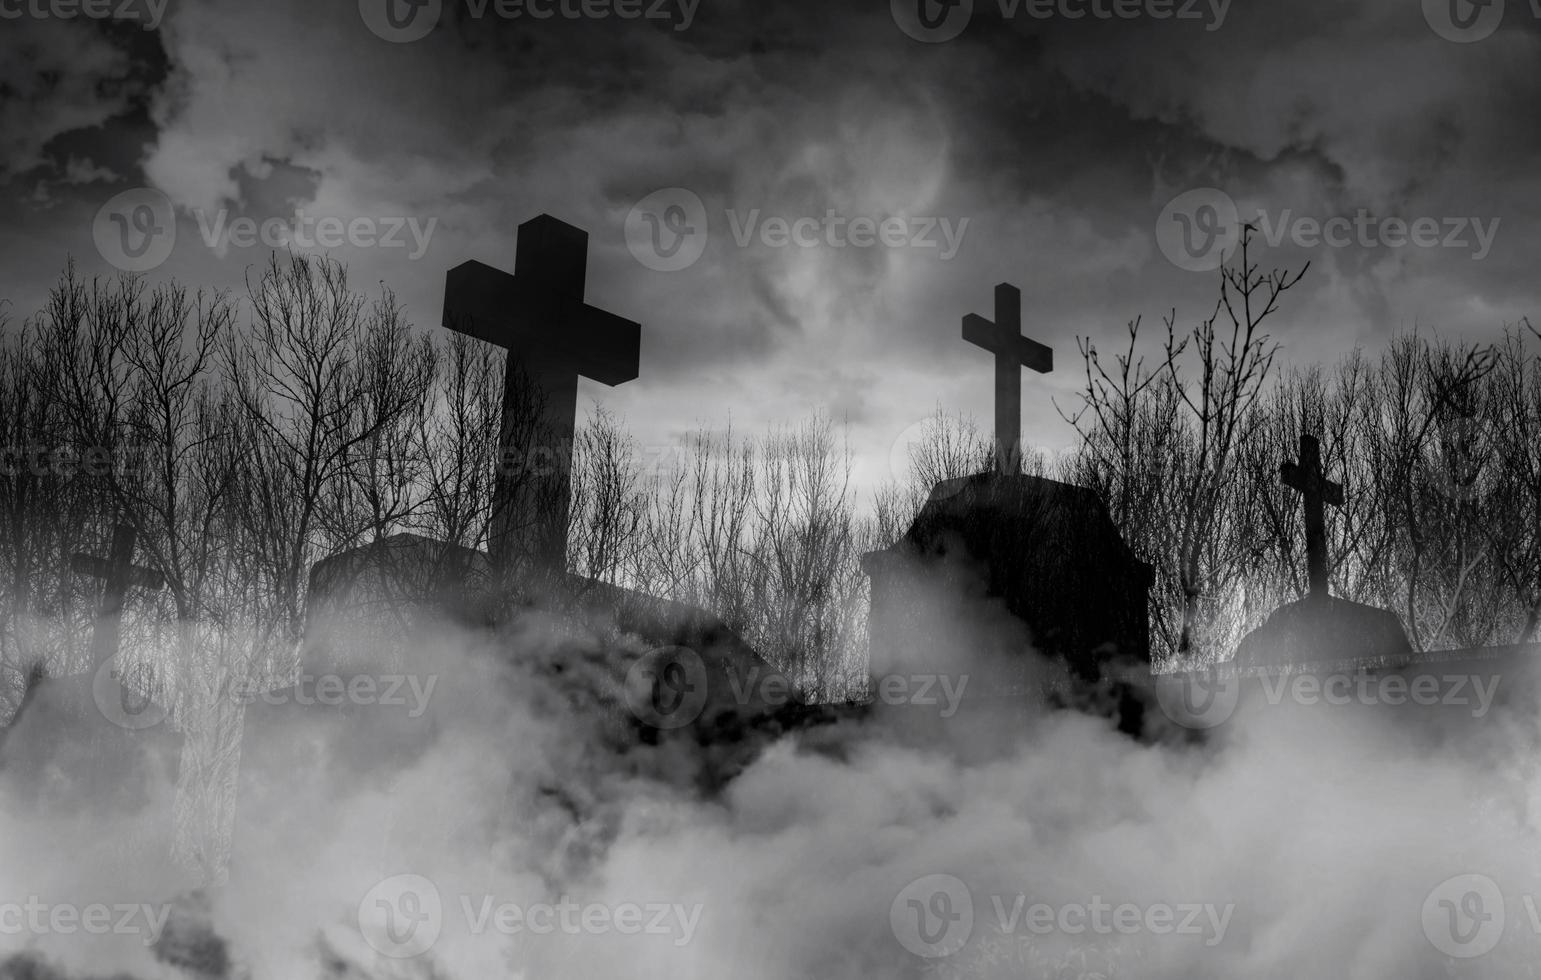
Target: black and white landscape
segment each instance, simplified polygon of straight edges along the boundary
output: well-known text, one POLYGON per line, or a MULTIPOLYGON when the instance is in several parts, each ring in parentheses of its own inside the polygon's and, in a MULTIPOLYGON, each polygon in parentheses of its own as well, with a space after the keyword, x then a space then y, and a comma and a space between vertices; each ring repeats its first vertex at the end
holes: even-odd
POLYGON ((1530 977, 1541 973, 1541 201, 1541 0, 357 0, 0 0, 0 905, 0 980, 352 980, 356 978, 945 978, 1530 977))

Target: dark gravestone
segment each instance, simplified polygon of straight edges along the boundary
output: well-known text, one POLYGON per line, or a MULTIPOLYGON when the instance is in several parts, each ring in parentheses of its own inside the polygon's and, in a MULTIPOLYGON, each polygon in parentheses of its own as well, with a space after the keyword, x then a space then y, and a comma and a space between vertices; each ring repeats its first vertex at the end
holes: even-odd
POLYGON ((1108 665, 1149 663, 1147 595, 1152 573, 1127 547, 1098 496, 1085 488, 1021 474, 1020 374, 1022 365, 1044 374, 1052 369, 1052 350, 1020 335, 1020 292, 1005 282, 996 287, 994 323, 972 314, 963 317, 963 339, 995 352, 994 472, 939 483, 902 539, 889 548, 863 556, 863 566, 872 581, 869 626, 873 693, 884 700, 883 685, 902 678, 918 686, 928 674, 951 676, 955 689, 966 682, 966 698, 1042 695, 1046 684, 1058 691, 1100 681, 1108 665), (1069 670, 1048 669, 1052 660, 1069 670))
POLYGON ((111 661, 89 674, 49 678, 34 673, 23 700, 0 742, 0 775, 8 796, 46 818, 121 821, 126 846, 154 849, 160 860, 169 860, 173 837, 172 803, 183 737, 172 728, 152 674, 145 668, 132 668, 121 678, 111 661))
POLYGON ((473 629, 491 624, 496 590, 491 564, 486 553, 403 532, 328 557, 312 566, 297 676, 241 678, 231 696, 246 705, 242 729, 242 788, 247 810, 281 806, 288 787, 286 773, 308 764, 314 753, 313 740, 326 731, 326 762, 344 779, 367 768, 384 771, 379 759, 408 764, 431 744, 438 729, 431 701, 436 692, 439 666, 429 660, 428 651, 456 628, 473 629))
POLYGON ((122 611, 128 589, 134 586, 156 591, 164 587, 164 578, 159 571, 133 565, 133 556, 137 535, 134 527, 126 522, 115 525, 109 556, 106 560, 80 552, 71 557, 71 569, 78 574, 96 577, 103 581, 102 596, 93 632, 92 663, 93 669, 117 655, 122 611))
POLYGON ((1253 666, 1292 664, 1359 659, 1396 658, 1411 653, 1411 646, 1398 616, 1393 612, 1331 596, 1307 597, 1282 606, 1269 616, 1263 625, 1243 638, 1238 645, 1236 657, 1237 664, 1253 666))
POLYGON ((329 557, 313 565, 309 581, 303 661, 308 670, 343 673, 409 670, 413 661, 408 637, 423 623, 447 620, 471 627, 491 623, 496 588, 492 566, 486 553, 402 532, 329 557))
MULTIPOLYGON (((234 866, 251 859, 251 842, 267 830, 251 825, 256 815, 289 813, 296 794, 333 794, 340 800, 366 786, 380 791, 493 699, 503 711, 562 711, 575 728, 574 736, 619 753, 661 742, 693 744, 700 780, 709 787, 731 777, 754 751, 752 735, 796 725, 807 711, 789 682, 719 619, 703 610, 569 575, 513 618, 497 611, 503 596, 487 554, 413 535, 398 535, 328 558, 313 569, 299 684, 272 691, 247 691, 242 754, 234 866), (396 690, 395 703, 384 703, 387 690, 396 690)), ((408 832, 393 811, 380 813, 382 841, 408 832)))
MULTIPOLYGON (((255 875, 268 847, 312 833, 309 800, 329 805, 377 794, 367 837, 353 842, 359 854, 380 861, 383 875, 424 835, 453 835, 463 814, 435 811, 393 787, 423 779, 440 752, 461 753, 491 731, 560 732, 575 761, 600 752, 613 767, 616 757, 648 752, 647 758, 625 765, 712 793, 742 769, 771 736, 804 720, 806 711, 785 679, 719 619, 701 610, 569 576, 565 596, 549 589, 539 607, 526 606, 517 617, 487 614, 500 601, 487 554, 408 535, 333 556, 312 577, 311 607, 327 611, 307 623, 301 684, 260 694, 246 706, 231 865, 233 877, 255 875), (372 696, 360 700, 346 693, 359 681, 372 696), (388 704, 383 694, 394 686, 398 696, 388 704)), ((525 787, 532 793, 563 794, 562 782, 525 787)), ((540 752, 538 745, 508 745, 509 753, 540 752)), ((485 764, 500 765, 494 752, 485 764)))
POLYGON ((1280 465, 1281 483, 1301 493, 1305 528, 1309 595, 1314 599, 1328 596, 1328 577, 1326 547, 1325 504, 1341 508, 1344 501, 1342 485, 1328 480, 1321 466, 1319 442, 1314 436, 1301 436, 1298 462, 1285 462, 1280 465))
MULTIPOLYGON (((577 386, 580 375, 612 385, 637 377, 640 326, 583 303, 587 234, 544 215, 521 225, 513 275, 471 261, 450 271, 446 287, 444 326, 509 349, 499 457, 487 553, 410 534, 397 534, 318 562, 311 573, 299 686, 248 693, 241 780, 242 813, 282 812, 299 770, 310 780, 321 762, 337 773, 332 790, 340 794, 359 780, 386 780, 416 759, 448 729, 465 723, 464 708, 498 690, 465 690, 465 679, 522 685, 514 700, 554 697, 572 722, 608 732, 616 752, 660 740, 731 741, 754 724, 772 724, 802 708, 787 681, 726 625, 707 612, 566 574, 566 544, 577 386), (429 652, 447 642, 494 661, 459 662, 419 715, 361 702, 346 693, 356 680, 377 693, 390 674, 417 678, 423 688, 443 664, 429 652), (319 697, 321 677, 330 680, 331 704, 319 697), (522 588, 521 579, 538 578, 541 588, 522 588)), ((721 774, 732 763, 718 758, 712 768, 721 774)))
POLYGON ((1169 719, 1201 732, 1263 708, 1296 709, 1317 738, 1349 744, 1361 740, 1366 716, 1401 724, 1397 737, 1429 750, 1484 738, 1481 728, 1515 709, 1530 717, 1541 702, 1541 644, 1414 653, 1397 614, 1329 595, 1325 505, 1343 506, 1343 488, 1323 474, 1317 438, 1301 436, 1299 462, 1281 465, 1281 482, 1303 494, 1308 594, 1282 606, 1238 644, 1234 662, 1175 671, 1151 680, 1169 719))
MULTIPOLYGON (((85 674, 49 678, 39 665, 31 672, 21 701, 0 738, 0 769, 13 784, 29 787, 25 795, 44 807, 122 812, 170 802, 160 790, 174 782, 182 738, 169 724, 163 689, 147 663, 125 664, 117 654, 125 600, 130 587, 160 589, 165 581, 158 571, 133 565, 136 532, 130 524, 116 524, 108 559, 78 553, 70 559, 74 572, 102 579, 102 593, 93 629, 91 667, 85 674)), ((164 826, 169 834, 172 825, 168 809, 164 826)))
MULTIPOLYGON (((732 725, 729 714, 762 712, 798 700, 788 681, 721 620, 702 609, 568 574, 539 607, 525 607, 550 670, 580 678, 595 703, 615 704, 645 651, 685 648, 699 658, 699 666, 688 659, 684 675, 660 665, 663 698, 649 703, 670 707, 669 691, 687 696, 681 710, 692 715, 689 725, 732 725), (583 654, 562 640, 576 635, 631 638, 631 649, 604 642, 583 654), (702 684, 699 711, 691 687, 702 684)), ((313 567, 301 672, 309 675, 336 674, 342 677, 423 670, 420 640, 453 628, 485 631, 499 621, 499 586, 486 553, 403 533, 326 559, 313 567)), ((681 716, 656 718, 662 728, 685 727, 681 716)))
POLYGON ((794 716, 803 703, 791 681, 715 614, 693 606, 570 575, 566 583, 574 596, 573 609, 579 621, 602 627, 607 634, 632 639, 627 650, 607 643, 604 688, 619 680, 624 681, 627 714, 644 741, 655 741, 657 732, 686 731, 700 742, 734 741, 749 729, 789 708, 794 716))
POLYGON ((115 676, 112 660, 93 673, 51 678, 36 675, 0 745, 0 787, 15 858, 7 867, 15 888, 30 880, 32 889, 47 888, 81 902, 153 902, 175 894, 192 883, 172 859, 176 840, 176 781, 183 743, 153 695, 153 680, 146 669, 129 667, 122 678, 115 676))
POLYGON ((1330 596, 1328 589, 1328 568, 1325 527, 1325 505, 1343 506, 1343 486, 1327 480, 1321 466, 1319 442, 1314 436, 1301 436, 1299 462, 1281 464, 1281 483, 1302 492, 1305 530, 1309 592, 1306 597, 1279 607, 1260 628, 1242 638, 1234 658, 1240 666, 1260 666, 1403 657, 1412 650, 1399 618, 1393 612, 1330 596))
POLYGON ((975 314, 964 315, 962 326, 963 340, 994 353, 995 447, 995 472, 999 474, 1017 474, 1021 468, 1021 368, 1025 366, 1039 373, 1050 373, 1053 366, 1052 349, 1021 335, 1020 291, 1012 284, 1002 283, 995 287, 995 318, 993 322, 975 314))
POLYGON ((431 654, 455 626, 471 628, 485 622, 484 602, 494 594, 487 554, 405 532, 329 556, 312 566, 297 675, 239 678, 229 695, 244 706, 230 863, 232 877, 261 881, 263 854, 286 839, 303 839, 314 831, 307 810, 319 806, 333 809, 368 792, 382 794, 370 821, 375 840, 355 842, 387 856, 412 832, 402 822, 415 803, 387 792, 387 787, 432 750, 441 732, 439 675, 445 666, 431 654))
POLYGON ((581 375, 615 386, 637 376, 641 326, 585 304, 587 233, 542 214, 520 226, 513 274, 470 261, 447 273, 443 326, 508 350, 487 553, 401 533, 325 559, 312 568, 299 676, 291 685, 272 688, 267 678, 246 679, 238 695, 249 704, 243 727, 242 797, 259 812, 288 793, 284 773, 306 765, 320 731, 343 732, 324 755, 341 776, 366 769, 389 772, 381 758, 407 763, 427 748, 438 730, 434 707, 415 714, 384 703, 382 688, 415 679, 425 687, 435 669, 420 653, 454 626, 485 629, 503 612, 509 583, 539 581, 538 595, 564 577, 570 497, 570 472, 578 380, 581 375))
MULTIPOLYGON (((870 630, 874 684, 886 676, 938 670, 952 651, 968 652, 990 642, 1011 646, 1017 659, 1031 656, 1026 646, 1049 658, 1062 660, 1077 679, 1096 680, 1107 665, 1150 662, 1147 596, 1152 571, 1124 543, 1101 500, 1089 489, 1036 477, 983 474, 939 484, 901 541, 862 560, 872 584, 870 630)), ((986 667, 990 681, 1031 684, 1035 669, 1022 663, 1015 668, 986 667)), ((971 683, 970 694, 987 695, 986 685, 971 683)))
POLYGON ((443 326, 508 349, 500 439, 501 457, 495 478, 489 552, 500 570, 533 570, 561 574, 565 568, 566 538, 570 500, 570 463, 579 376, 614 386, 638 377, 641 325, 584 303, 588 233, 545 214, 520 225, 513 275, 472 260, 454 268, 447 274, 443 326))
MULTIPOLYGON (((323 704, 317 683, 265 693, 246 708, 231 875, 258 877, 266 848, 313 833, 312 801, 324 807, 373 796, 369 831, 349 846, 388 875, 423 836, 448 837, 460 832, 464 814, 431 808, 399 786, 431 784, 443 752, 458 758, 484 744, 482 736, 511 730, 530 740, 507 745, 507 753, 529 757, 549 732, 565 746, 551 758, 554 765, 588 765, 591 754, 605 757, 599 764, 713 793, 742 769, 776 733, 803 721, 806 711, 785 679, 719 619, 701 610, 569 576, 564 603, 552 599, 489 625, 482 611, 497 600, 480 571, 491 567, 486 554, 427 541, 387 541, 384 548, 399 557, 419 546, 432 562, 460 553, 440 567, 468 570, 459 597, 452 586, 423 596, 403 627, 398 612, 371 592, 380 575, 312 579, 343 590, 311 597, 332 612, 305 638, 303 672, 317 678, 336 667, 342 684, 373 675, 352 648, 339 664, 336 640, 354 632, 394 636, 374 648, 387 664, 372 676, 382 682, 393 672, 437 681, 428 700, 415 705, 370 704, 349 698, 323 704), (432 597, 452 596, 452 603, 436 611, 432 597)), ((585 820, 587 801, 569 798, 560 771, 545 783, 536 765, 520 792, 562 801, 585 820)), ((332 558, 335 567, 368 563, 346 552, 332 558)), ((509 764, 493 749, 483 762, 494 769, 509 764)))

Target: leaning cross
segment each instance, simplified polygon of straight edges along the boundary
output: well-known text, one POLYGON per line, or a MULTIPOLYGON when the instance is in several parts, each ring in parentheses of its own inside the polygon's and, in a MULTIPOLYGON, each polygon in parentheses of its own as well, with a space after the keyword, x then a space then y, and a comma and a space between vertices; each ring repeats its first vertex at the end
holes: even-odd
POLYGON ((133 554, 136 541, 136 529, 126 522, 115 525, 109 556, 106 560, 88 554, 76 553, 71 556, 71 567, 74 572, 104 579, 103 591, 93 632, 92 661, 93 670, 112 659, 118 651, 121 617, 127 591, 132 585, 156 591, 164 586, 164 577, 159 571, 133 565, 133 554))
POLYGON ((995 318, 994 323, 976 314, 964 315, 962 322, 962 338, 995 354, 995 473, 1000 474, 1020 473, 1021 445, 1021 366, 1040 373, 1049 373, 1053 367, 1053 349, 1021 335, 1020 291, 1009 283, 1000 283, 995 288, 995 318))
POLYGON ((525 561, 560 574, 565 568, 571 461, 579 376, 615 386, 638 377, 641 325, 584 303, 588 233, 544 214, 519 225, 513 275, 470 260, 447 273, 443 326, 507 349, 498 464, 494 485, 488 551, 497 566, 508 570, 525 561))
POLYGON ((1281 482, 1303 494, 1309 588, 1310 597, 1320 599, 1328 597, 1328 579, 1324 503, 1341 508, 1344 502, 1342 485, 1326 479, 1321 466, 1319 443, 1315 436, 1302 435, 1299 444, 1299 463, 1284 462, 1280 468, 1281 482))

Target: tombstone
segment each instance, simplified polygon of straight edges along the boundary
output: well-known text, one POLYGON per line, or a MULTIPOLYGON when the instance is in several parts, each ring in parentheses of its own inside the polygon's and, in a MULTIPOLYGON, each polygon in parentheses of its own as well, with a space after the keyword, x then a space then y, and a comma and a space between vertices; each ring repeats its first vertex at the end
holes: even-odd
POLYGON ((299 685, 248 694, 241 772, 241 815, 281 811, 298 778, 334 780, 339 793, 363 780, 386 784, 458 724, 470 704, 506 684, 602 734, 600 741, 619 753, 658 742, 693 742, 710 761, 701 771, 712 780, 731 772, 740 757, 729 748, 755 729, 774 730, 805 711, 790 683, 720 619, 705 611, 566 573, 566 540, 577 387, 579 375, 614 385, 637 376, 641 326, 583 303, 587 234, 543 214, 521 226, 513 275, 470 261, 450 271, 446 284, 444 326, 509 349, 498 469, 487 552, 401 533, 325 558, 311 569, 299 685), (306 678, 334 677, 344 686, 388 674, 425 675, 437 669, 431 657, 448 634, 467 647, 491 647, 491 657, 453 671, 418 718, 343 698, 298 697, 306 678))
POLYGON ((160 571, 133 565, 133 556, 137 535, 133 525, 120 522, 115 527, 108 560, 77 552, 71 558, 71 567, 76 573, 104 580, 103 592, 93 632, 92 666, 99 665, 114 657, 118 651, 121 615, 127 591, 132 586, 156 592, 164 587, 164 578, 160 571))
POLYGON ((1124 543, 1099 497, 1087 488, 1027 475, 982 474, 939 483, 902 539, 890 548, 863 556, 863 566, 872 581, 871 632, 874 674, 885 675, 897 668, 911 673, 934 661, 934 651, 955 622, 970 607, 991 599, 1025 628, 1021 637, 1041 654, 1064 661, 1078 676, 1095 679, 1103 664, 1120 660, 1149 661, 1147 592, 1152 572, 1124 543))
MULTIPOLYGON (((534 569, 552 590, 545 603, 556 619, 604 625, 656 648, 688 647, 701 657, 711 681, 709 704, 727 708, 717 697, 731 675, 763 679, 774 674, 771 666, 721 621, 705 611, 570 575, 566 571, 568 518, 577 386, 580 375, 613 386, 638 377, 641 325, 585 303, 587 233, 542 214, 519 227, 514 273, 510 275, 477 262, 466 262, 447 273, 444 327, 508 348, 500 458, 486 561, 495 577, 524 566, 534 569)), ((600 688, 623 678, 630 668, 623 660, 606 663, 600 688)), ((771 707, 753 695, 727 698, 752 715, 771 707)), ((694 732, 714 724, 715 713, 704 709, 694 732)), ((496 596, 483 596, 474 603, 481 610, 497 606, 496 596)))
POLYGON ((1399 617, 1395 613, 1329 595, 1325 516, 1325 505, 1343 506, 1343 486, 1327 479, 1321 467, 1319 442, 1314 436, 1301 435, 1298 463, 1284 462, 1280 467, 1281 482, 1302 494, 1307 556, 1308 592, 1305 597, 1279 607, 1262 626, 1242 638, 1234 657, 1239 666, 1251 667, 1404 657, 1412 651, 1399 617))
POLYGON ((311 608, 324 611, 307 622, 301 684, 255 695, 246 707, 231 869, 237 878, 259 873, 251 867, 275 836, 310 833, 293 801, 379 794, 369 838, 356 846, 386 863, 424 833, 451 833, 455 813, 435 814, 389 790, 407 773, 421 772, 435 748, 471 744, 467 733, 494 730, 513 713, 534 712, 585 750, 625 754, 646 746, 664 746, 659 765, 710 793, 733 777, 770 737, 819 713, 802 705, 790 683, 718 618, 702 610, 571 576, 564 576, 563 601, 523 608, 517 617, 494 616, 500 590, 487 553, 402 534, 326 559, 312 574, 311 608), (348 693, 358 681, 377 694, 396 686, 409 703, 358 700, 348 693), (411 556, 442 573, 427 590, 411 556), (439 818, 446 826, 423 826, 439 818), (429 698, 410 704, 424 690, 429 698))
POLYGON ((968 673, 968 697, 1022 697, 1051 686, 1096 684, 1109 665, 1150 662, 1147 595, 1152 571, 1126 546, 1102 501, 1089 489, 1020 473, 1020 370, 1023 365, 1044 374, 1052 368, 1051 350, 1020 336, 1020 292, 1003 283, 995 288, 995 323, 971 314, 963 319, 963 338, 995 353, 995 460, 992 472, 938 483, 904 537, 887 549, 865 555, 862 564, 871 581, 870 637, 873 691, 894 677, 968 673))
POLYGON ((1330 595, 1325 521, 1327 505, 1343 506, 1343 486, 1328 480, 1321 466, 1319 441, 1312 435, 1301 436, 1298 462, 1281 464, 1281 482, 1303 495, 1308 594, 1277 609, 1260 627, 1241 639, 1232 662, 1183 668, 1146 678, 1169 718, 1198 738, 1262 710, 1300 712, 1295 722, 1310 729, 1313 738, 1350 745, 1364 741, 1366 720, 1385 726, 1409 751, 1434 751, 1472 739, 1490 738, 1482 728, 1507 724, 1510 710, 1529 718, 1541 703, 1541 644, 1525 643, 1488 647, 1414 652, 1396 613, 1330 595))
POLYGON ((108 560, 88 555, 71 556, 75 571, 103 579, 103 588, 92 636, 92 665, 85 674, 48 678, 40 665, 34 665, 19 707, 0 736, 0 777, 41 814, 106 817, 121 814, 125 847, 142 846, 158 851, 161 861, 169 855, 172 837, 172 800, 182 739, 169 718, 163 686, 144 662, 126 665, 118 650, 124 601, 130 588, 159 589, 165 582, 158 571, 133 565, 135 530, 124 523, 115 528, 108 560))
MULTIPOLYGON (((505 619, 500 612, 500 581, 487 553, 410 534, 398 534, 318 562, 312 569, 302 670, 309 677, 333 674, 343 679, 422 669, 422 645, 447 631, 486 631, 505 619)), ((548 658, 543 668, 582 677, 583 696, 609 709, 633 707, 623 703, 634 665, 649 650, 689 649, 701 662, 690 664, 682 686, 701 684, 705 697, 691 723, 696 734, 731 729, 743 719, 800 702, 788 681, 719 618, 701 609, 573 575, 564 575, 539 606, 525 606, 521 611, 551 639, 542 650, 519 650, 515 656, 548 658), (595 660, 591 646, 618 638, 632 645, 595 660)), ((641 729, 672 730, 677 719, 633 717, 641 729)))
POLYGON ((347 673, 404 670, 411 664, 409 637, 423 624, 445 620, 469 627, 489 625, 495 612, 496 579, 488 554, 410 533, 399 533, 326 558, 314 564, 309 577, 303 660, 311 669, 347 673))
POLYGON ((489 552, 499 569, 561 573, 565 568, 567 522, 570 503, 570 464, 580 375, 614 386, 638 377, 641 325, 584 303, 588 233, 543 214, 519 226, 513 275, 472 260, 449 271, 446 282, 443 326, 507 349, 500 441, 501 455, 494 486, 489 552))
POLYGON ((1001 283, 994 288, 995 320, 990 321, 976 314, 964 315, 962 327, 963 339, 994 354, 995 472, 1006 476, 1021 473, 1021 368, 1025 366, 1038 373, 1050 373, 1053 368, 1052 349, 1021 335, 1021 292, 1009 283, 1001 283))

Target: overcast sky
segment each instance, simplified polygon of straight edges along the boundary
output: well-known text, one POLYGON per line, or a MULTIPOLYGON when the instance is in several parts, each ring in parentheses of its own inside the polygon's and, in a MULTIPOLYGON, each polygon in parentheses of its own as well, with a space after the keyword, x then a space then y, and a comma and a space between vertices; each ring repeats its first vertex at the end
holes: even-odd
POLYGON ((0 289, 18 320, 35 312, 70 255, 90 274, 143 265, 151 279, 236 288, 269 248, 227 234, 241 217, 289 226, 348 264, 357 285, 389 284, 421 329, 438 329, 446 269, 472 258, 512 270, 517 224, 544 211, 589 231, 588 299, 644 324, 640 379, 615 389, 587 382, 582 393, 620 411, 644 445, 662 445, 703 423, 755 431, 821 407, 848 421, 863 484, 886 476, 894 440, 936 407, 989 418, 990 356, 959 338, 964 313, 992 314, 992 285, 1007 280, 1022 288, 1024 332, 1056 349, 1056 373, 1024 378, 1025 438, 1058 449, 1074 435, 1050 403, 1075 404, 1077 335, 1116 344, 1128 318, 1195 320, 1212 306, 1231 206, 1279 242, 1261 249, 1265 264, 1312 268, 1272 325, 1288 364, 1319 363, 1416 327, 1477 339, 1537 311, 1541 23, 1529 1, 1301 0, 1274 3, 1171 0, 760 2, 756 0, 510 0, 359 0, 92 0, 120 19, 74 15, 79 0, 0 0, 0 190, 8 203, 0 230, 0 289))

